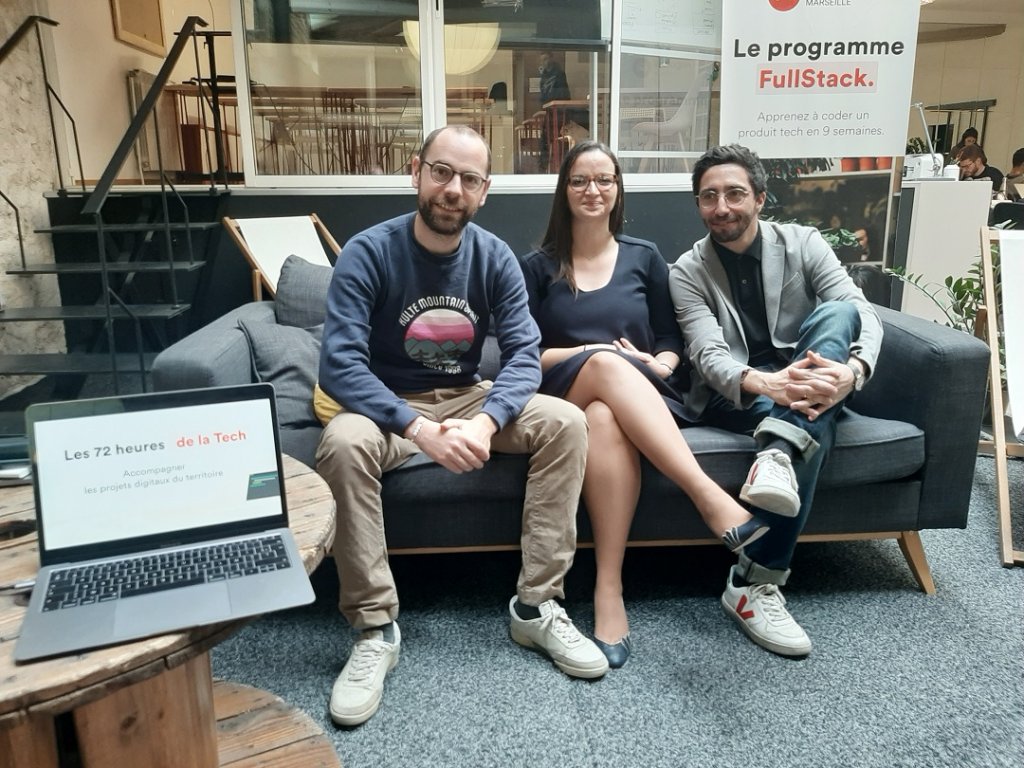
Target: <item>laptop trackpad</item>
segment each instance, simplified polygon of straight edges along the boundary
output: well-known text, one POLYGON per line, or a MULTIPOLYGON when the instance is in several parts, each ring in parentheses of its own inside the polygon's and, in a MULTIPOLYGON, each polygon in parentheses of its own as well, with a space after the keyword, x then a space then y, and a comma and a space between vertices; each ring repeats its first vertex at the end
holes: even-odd
POLYGON ((117 637, 139 636, 140 632, 148 635, 224 621, 231 617, 231 608, 226 583, 220 582, 201 586, 170 590, 122 600, 117 603, 115 612, 114 631, 117 637))

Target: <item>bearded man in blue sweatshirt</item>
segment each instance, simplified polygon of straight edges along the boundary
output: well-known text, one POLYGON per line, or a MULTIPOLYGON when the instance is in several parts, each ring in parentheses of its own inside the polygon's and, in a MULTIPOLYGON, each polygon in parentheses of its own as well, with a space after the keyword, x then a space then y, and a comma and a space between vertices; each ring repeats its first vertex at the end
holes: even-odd
POLYGON ((522 272, 508 244, 469 221, 484 203, 490 183, 490 150, 480 135, 467 126, 453 125, 431 132, 412 164, 412 184, 417 190, 417 211, 376 225, 351 238, 339 255, 328 295, 318 385, 313 396, 316 414, 325 427, 317 453, 317 469, 334 491, 338 519, 334 553, 340 581, 340 611, 360 634, 331 692, 331 718, 340 725, 359 725, 378 711, 385 677, 398 661, 400 634, 396 620, 400 604, 387 556, 379 477, 420 451, 455 474, 483 468, 492 451, 531 454, 522 521, 522 565, 515 595, 509 605, 512 639, 543 651, 569 676, 600 678, 608 669, 603 653, 576 629, 555 598, 564 597, 563 581, 575 553, 575 517, 588 446, 584 414, 564 400, 535 394, 540 381, 539 333, 529 313, 522 272), (481 381, 478 372, 482 346, 492 319, 503 366, 494 381, 481 381))

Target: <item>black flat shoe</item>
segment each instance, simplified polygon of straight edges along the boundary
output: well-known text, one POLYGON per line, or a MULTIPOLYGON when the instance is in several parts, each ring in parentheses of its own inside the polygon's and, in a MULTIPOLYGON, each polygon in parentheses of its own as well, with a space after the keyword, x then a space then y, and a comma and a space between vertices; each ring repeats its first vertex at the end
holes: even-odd
POLYGON ((606 643, 594 637, 593 641, 606 657, 610 668, 620 668, 625 664, 629 657, 631 652, 631 641, 630 636, 627 632, 617 643, 611 644, 606 643))

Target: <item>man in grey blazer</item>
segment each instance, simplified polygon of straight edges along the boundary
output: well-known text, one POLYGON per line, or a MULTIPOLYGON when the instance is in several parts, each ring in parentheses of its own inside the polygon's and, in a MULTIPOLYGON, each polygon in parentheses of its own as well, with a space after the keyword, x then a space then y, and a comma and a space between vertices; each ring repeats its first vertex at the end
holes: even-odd
POLYGON ((819 471, 835 439, 835 421, 842 417, 843 402, 862 387, 874 371, 882 335, 880 319, 816 229, 758 220, 766 197, 766 174, 757 155, 743 146, 729 145, 709 149, 694 166, 693 187, 700 214, 710 233, 671 267, 670 288, 694 373, 687 403, 693 417, 711 425, 755 436, 760 450, 739 496, 772 525, 769 532, 744 550, 730 573, 721 601, 724 609, 754 642, 778 654, 802 657, 811 651, 811 640, 789 613, 779 587, 786 583, 796 541, 808 517, 819 471))

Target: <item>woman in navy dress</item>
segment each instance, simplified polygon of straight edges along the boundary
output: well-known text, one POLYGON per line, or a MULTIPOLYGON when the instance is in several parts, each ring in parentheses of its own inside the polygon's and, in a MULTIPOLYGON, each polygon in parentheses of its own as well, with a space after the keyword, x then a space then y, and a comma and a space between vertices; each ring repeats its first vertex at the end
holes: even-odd
POLYGON ((594 595, 595 639, 613 667, 624 665, 631 649, 628 622, 623 601, 621 570, 628 534, 639 496, 641 454, 690 496, 709 528, 735 552, 768 530, 702 471, 678 428, 685 421, 673 377, 684 350, 669 293, 667 265, 654 244, 621 234, 624 204, 621 171, 617 158, 605 145, 591 140, 578 143, 563 159, 543 247, 523 257, 523 265, 532 313, 542 332, 542 392, 567 399, 585 411, 590 429, 588 461, 582 494, 592 523, 597 571, 594 595))

